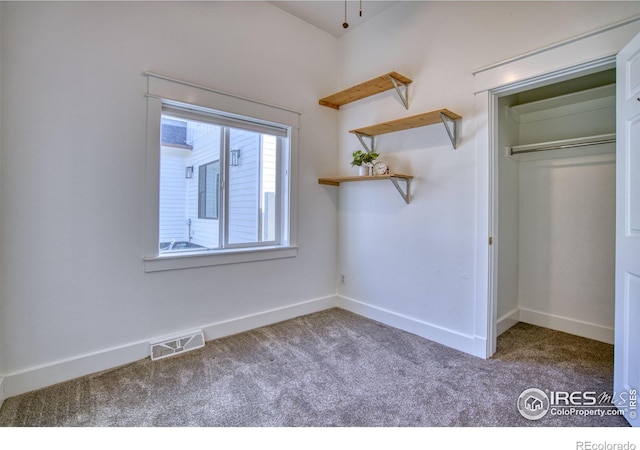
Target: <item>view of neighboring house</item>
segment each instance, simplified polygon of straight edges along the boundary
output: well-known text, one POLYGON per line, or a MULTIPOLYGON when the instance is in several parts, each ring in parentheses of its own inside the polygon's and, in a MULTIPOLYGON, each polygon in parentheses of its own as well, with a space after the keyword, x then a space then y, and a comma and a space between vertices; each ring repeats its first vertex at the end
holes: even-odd
POLYGON ((268 134, 210 123, 162 115, 159 242, 160 251, 183 251, 274 241, 276 236, 276 207, 275 203, 277 138, 268 134), (225 173, 225 166, 228 172, 228 194, 223 196, 221 173, 225 173), (226 214, 220 209, 227 204, 227 223, 221 218, 226 214))

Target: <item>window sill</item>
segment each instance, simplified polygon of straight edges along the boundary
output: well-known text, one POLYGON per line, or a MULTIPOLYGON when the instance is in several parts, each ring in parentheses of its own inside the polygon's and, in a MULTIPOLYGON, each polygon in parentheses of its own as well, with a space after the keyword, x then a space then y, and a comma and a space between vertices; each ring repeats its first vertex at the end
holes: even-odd
POLYGON ((194 252, 175 254, 165 254, 156 256, 144 257, 144 263, 145 272, 153 272, 193 268, 222 265, 295 257, 297 256, 298 246, 283 246, 281 247, 270 247, 213 251, 198 253, 194 252))

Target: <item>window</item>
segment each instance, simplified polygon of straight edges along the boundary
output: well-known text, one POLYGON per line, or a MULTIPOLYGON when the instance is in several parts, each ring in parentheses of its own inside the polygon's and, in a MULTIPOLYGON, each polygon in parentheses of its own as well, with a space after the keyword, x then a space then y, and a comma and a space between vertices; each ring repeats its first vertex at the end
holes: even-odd
MULTIPOLYGON (((214 109, 207 106, 210 101, 199 103, 186 103, 150 95, 148 122, 148 198, 158 198, 154 227, 157 231, 154 249, 147 243, 146 271, 193 267, 295 256, 295 221, 290 220, 295 199, 291 169, 294 158, 293 149, 297 130, 297 113, 282 123, 263 119, 275 110, 276 116, 283 116, 280 111, 261 104, 251 108, 252 101, 237 98, 237 109, 257 109, 257 117, 214 109)), ((208 89, 179 83, 190 88, 191 93, 208 89)), ((204 95, 186 95, 191 100, 204 95)), ((153 208, 149 207, 149 218, 154 217, 153 208)))
POLYGON ((281 165, 288 143, 288 129, 276 125, 257 122, 248 118, 225 115, 219 112, 188 105, 165 102, 162 115, 160 158, 160 187, 159 252, 182 252, 270 245, 279 245, 282 239, 279 229, 281 225, 282 206, 288 199, 280 181, 281 165))

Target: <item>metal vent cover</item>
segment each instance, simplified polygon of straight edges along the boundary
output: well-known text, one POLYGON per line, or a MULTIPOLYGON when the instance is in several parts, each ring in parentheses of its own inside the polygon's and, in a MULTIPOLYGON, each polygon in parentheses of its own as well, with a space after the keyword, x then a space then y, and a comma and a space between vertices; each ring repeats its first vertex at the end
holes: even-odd
POLYGON ((150 356, 153 361, 157 360, 189 351, 204 347, 205 343, 203 331, 199 330, 186 333, 175 337, 165 338, 150 344, 150 356))

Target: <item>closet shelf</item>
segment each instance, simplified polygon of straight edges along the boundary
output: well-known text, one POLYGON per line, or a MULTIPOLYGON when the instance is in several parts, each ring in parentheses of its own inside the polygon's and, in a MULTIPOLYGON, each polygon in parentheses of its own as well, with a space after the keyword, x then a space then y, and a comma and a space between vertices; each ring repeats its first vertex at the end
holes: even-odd
POLYGON ((378 135, 431 125, 442 122, 443 123, 455 150, 456 146, 457 130, 457 121, 463 117, 446 109, 440 109, 417 115, 352 130, 349 131, 355 134, 368 152, 372 152, 374 148, 374 137, 378 135), (369 145, 363 140, 367 137, 370 141, 369 145))
POLYGON ((404 201, 408 204, 410 203, 410 187, 413 176, 402 174, 386 174, 388 175, 365 176, 357 176, 335 177, 319 178, 318 183, 323 185, 338 186, 343 182, 358 182, 365 181, 386 180, 390 180, 401 195, 404 201), (399 182, 405 182, 405 190, 400 187, 399 182))
POLYGON ((509 148, 509 155, 514 156, 520 154, 556 150, 561 150, 579 147, 610 143, 616 143, 616 134, 614 133, 590 136, 539 143, 513 146, 509 148))
POLYGON ((396 72, 391 72, 323 98, 318 101, 320 105, 329 107, 338 110, 340 106, 384 92, 391 89, 395 89, 403 102, 406 109, 408 109, 408 86, 412 80, 396 72))

